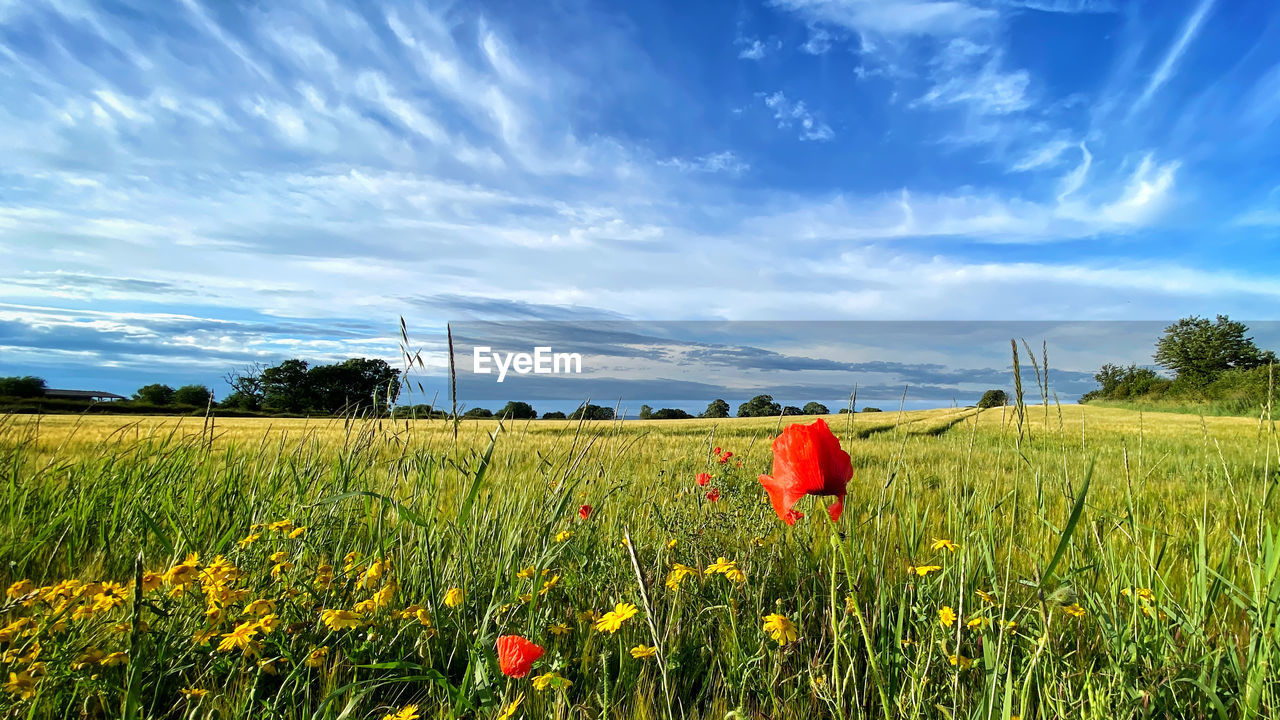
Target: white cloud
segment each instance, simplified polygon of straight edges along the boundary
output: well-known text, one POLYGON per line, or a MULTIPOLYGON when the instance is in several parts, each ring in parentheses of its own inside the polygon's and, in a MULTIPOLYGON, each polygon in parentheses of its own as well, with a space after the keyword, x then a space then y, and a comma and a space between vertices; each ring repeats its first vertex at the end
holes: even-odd
POLYGON ((812 55, 822 55, 829 51, 832 46, 832 37, 829 32, 821 28, 815 27, 811 27, 809 31, 809 36, 805 43, 801 45, 801 50, 812 55))
POLYGON ((1035 149, 1013 165, 1011 169, 1018 172, 1026 171, 1054 165, 1065 151, 1074 144, 1069 141, 1059 138, 1046 143, 1035 149))
POLYGON ((740 175, 750 169, 750 165, 742 160, 732 151, 722 151, 689 159, 676 157, 661 161, 661 165, 677 168, 683 172, 710 173, 724 173, 735 176, 740 175))
POLYGON ((1213 7, 1216 0, 1202 0, 1188 19, 1178 37, 1170 47, 1163 60, 1152 74, 1142 93, 1134 103, 1130 112, 1136 112, 1151 100, 1153 96, 1172 76, 1175 65, 1186 51, 1198 32, 1205 18, 1213 7))
POLYGON ((869 32, 891 36, 910 35, 953 35, 961 33, 975 25, 995 19, 998 15, 995 11, 958 0, 929 1, 925 0, 773 0, 774 5, 799 13, 811 21, 825 23, 859 32, 869 32))
POLYGON ((766 45, 758 39, 752 39, 749 41, 744 41, 745 46, 738 54, 739 59, 759 60, 764 57, 767 51, 766 45))
POLYGON ((760 94, 766 106, 772 111, 780 129, 787 129, 795 125, 799 125, 799 136, 800 140, 828 141, 834 138, 834 131, 810 111, 803 100, 792 102, 780 90, 768 95, 760 94))

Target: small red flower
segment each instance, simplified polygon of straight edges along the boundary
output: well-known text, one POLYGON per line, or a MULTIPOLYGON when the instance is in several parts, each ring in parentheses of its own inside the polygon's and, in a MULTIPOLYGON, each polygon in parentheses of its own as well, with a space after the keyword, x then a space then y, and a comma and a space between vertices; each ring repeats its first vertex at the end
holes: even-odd
POLYGON ((515 635, 506 635, 498 638, 496 644, 500 668, 503 674, 518 679, 528 675, 534 662, 544 654, 544 649, 540 646, 521 636, 515 635))
POLYGON ((847 485, 853 474, 850 456, 840 446, 839 442, 823 420, 819 419, 808 425, 796 424, 788 426, 773 442, 773 475, 760 475, 759 479, 767 493, 779 518, 791 526, 801 515, 792 508, 803 495, 835 496, 837 500, 827 509, 833 521, 838 521, 842 512, 847 485))
POLYGON ((705 486, 711 481, 712 477, 709 473, 703 472, 698 474, 696 479, 699 486, 705 486))
POLYGON ((590 515, 593 509, 591 505, 584 504, 579 507, 578 513, 581 519, 586 520, 590 515))
POLYGON ((729 458, 727 454, 726 455, 722 455, 718 458, 718 462, 721 464, 725 464, 728 462, 729 458))
POLYGON ((722 453, 722 449, 720 446, 716 446, 713 451, 714 454, 719 455, 722 453))
POLYGON ((709 501, 714 502, 718 502, 721 496, 719 491, 717 488, 713 488, 708 492, 706 493, 706 497, 709 501))

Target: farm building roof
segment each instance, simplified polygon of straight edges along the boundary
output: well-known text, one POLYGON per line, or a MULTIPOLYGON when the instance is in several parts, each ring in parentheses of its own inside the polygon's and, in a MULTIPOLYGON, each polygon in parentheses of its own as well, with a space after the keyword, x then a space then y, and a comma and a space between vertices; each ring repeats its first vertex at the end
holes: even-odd
POLYGON ((62 389, 46 389, 44 393, 46 397, 52 398, 73 399, 108 400, 121 400, 128 399, 123 396, 109 392, 101 391, 62 389))

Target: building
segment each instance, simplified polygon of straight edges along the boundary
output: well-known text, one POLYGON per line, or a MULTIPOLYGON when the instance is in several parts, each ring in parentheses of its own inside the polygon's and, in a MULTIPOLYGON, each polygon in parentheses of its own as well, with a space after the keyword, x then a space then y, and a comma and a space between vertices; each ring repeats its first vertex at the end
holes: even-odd
POLYGON ((94 401, 108 401, 123 400, 128 399, 123 396, 117 394, 101 391, 78 390, 62 389, 44 389, 44 396, 53 399, 87 400, 94 401))

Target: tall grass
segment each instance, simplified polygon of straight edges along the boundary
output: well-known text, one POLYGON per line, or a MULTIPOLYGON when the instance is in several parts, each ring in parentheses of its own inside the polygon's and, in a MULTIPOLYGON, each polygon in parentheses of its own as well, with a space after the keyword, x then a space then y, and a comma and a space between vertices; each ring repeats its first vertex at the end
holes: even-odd
POLYGON ((65 579, 114 580, 142 591, 135 570, 162 572, 197 551, 202 568, 220 554, 241 570, 234 587, 248 591, 213 619, 196 590, 172 597, 167 584, 98 615, 59 623, 40 602, 24 606, 21 593, 3 607, 5 623, 35 616, 38 630, 8 638, 3 676, 44 662, 30 697, 0 692, 0 707, 15 716, 378 717, 414 703, 423 717, 494 717, 523 692, 515 717, 1009 718, 1269 717, 1279 712, 1280 526, 1275 520, 1278 442, 1274 426, 1256 419, 1147 415, 1112 408, 1043 406, 1012 409, 927 411, 831 420, 855 464, 855 477, 839 524, 805 499, 805 519, 788 528, 772 513, 755 478, 769 467, 777 419, 590 423, 551 421, 508 423, 447 422, 219 420, 211 433, 197 421, 12 416, 0 420, 0 464, 5 496, 0 508, 0 579, 49 586, 65 579), (499 673, 493 643, 502 634, 522 634, 547 648, 533 675, 555 672, 573 684, 542 690, 499 673), (283 629, 261 638, 257 655, 216 649, 251 599, 275 600, 283 629), (319 621, 321 610, 353 607, 394 577, 393 601, 352 629, 332 631, 319 621), (584 613, 609 611, 619 602, 641 610, 616 633, 596 631, 584 613), (772 612, 796 622, 799 639, 780 646, 762 626, 772 612), (71 668, 88 649, 128 652, 128 663, 71 668), (359 587, 377 558, 391 560, 382 585, 359 587), (307 529, 295 539, 257 526, 286 519, 307 529), (721 557, 737 563, 745 582, 706 570, 721 557), (711 503, 693 477, 711 472, 722 499, 711 503), (666 583, 676 562, 699 570, 671 590, 666 583), (421 606, 431 626, 392 614, 411 604, 421 606), (315 583, 316 567, 334 565, 332 585, 315 583), (219 632, 208 646, 192 639, 212 625, 219 632), (632 658, 632 647, 657 647, 654 658, 632 658), (728 464, 715 461, 715 445, 736 453, 728 464), (293 565, 273 577, 275 551, 293 565), (451 587, 464 594, 457 608, 443 602, 451 587), (317 646, 329 649, 324 663, 306 663, 317 646), (939 622, 944 607, 958 620, 939 622))

